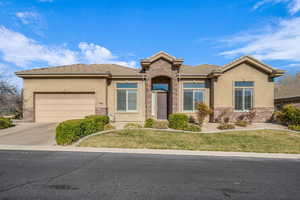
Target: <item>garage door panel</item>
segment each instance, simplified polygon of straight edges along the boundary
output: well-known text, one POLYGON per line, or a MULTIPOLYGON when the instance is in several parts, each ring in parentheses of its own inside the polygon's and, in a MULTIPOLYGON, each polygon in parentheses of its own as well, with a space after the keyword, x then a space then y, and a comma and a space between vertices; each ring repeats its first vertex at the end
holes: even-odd
POLYGON ((70 93, 58 94, 52 93, 50 94, 36 94, 35 99, 35 114, 37 122, 60 122, 65 120, 74 119, 84 118, 85 116, 95 114, 95 94, 82 94, 78 93, 74 94, 70 93))

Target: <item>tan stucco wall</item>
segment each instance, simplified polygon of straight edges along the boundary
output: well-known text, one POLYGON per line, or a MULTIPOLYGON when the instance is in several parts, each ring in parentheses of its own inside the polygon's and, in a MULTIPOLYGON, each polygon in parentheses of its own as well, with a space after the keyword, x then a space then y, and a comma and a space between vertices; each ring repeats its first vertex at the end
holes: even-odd
POLYGON ((68 78, 64 79, 54 78, 49 79, 45 78, 34 78, 30 79, 26 77, 23 81, 23 85, 24 93, 23 91, 24 105, 24 120, 31 121, 34 119, 34 92, 95 92, 96 102, 96 107, 105 108, 107 104, 106 99, 106 79, 102 78, 68 78))
POLYGON ((112 80, 110 84, 108 86, 108 115, 112 117, 115 121, 126 122, 132 122, 130 121, 137 122, 144 122, 145 120, 145 81, 141 80, 112 80), (118 112, 116 109, 116 91, 117 93, 116 84, 117 82, 137 83, 138 83, 138 91, 137 112, 118 112))
POLYGON ((214 88, 213 94, 214 98, 214 108, 221 107, 234 107, 234 81, 254 81, 254 107, 274 107, 274 82, 269 81, 269 76, 265 73, 260 71, 254 67, 244 63, 239 66, 235 67, 221 75, 214 83, 213 89, 214 88))

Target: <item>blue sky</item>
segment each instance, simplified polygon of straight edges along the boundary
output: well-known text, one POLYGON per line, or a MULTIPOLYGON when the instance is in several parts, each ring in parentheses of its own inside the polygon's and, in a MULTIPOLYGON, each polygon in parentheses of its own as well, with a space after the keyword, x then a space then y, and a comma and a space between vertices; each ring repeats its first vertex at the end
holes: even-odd
POLYGON ((20 84, 20 81, 13 76, 13 71, 42 67, 78 63, 115 63, 133 67, 139 67, 139 60, 162 50, 185 60, 185 64, 194 65, 206 63, 210 64, 223 65, 242 55, 251 55, 274 67, 286 70, 290 73, 300 72, 300 0, 188 0, 184 1, 176 0, 91 0, 87 1, 81 0, 0 0, 0 74, 20 84))

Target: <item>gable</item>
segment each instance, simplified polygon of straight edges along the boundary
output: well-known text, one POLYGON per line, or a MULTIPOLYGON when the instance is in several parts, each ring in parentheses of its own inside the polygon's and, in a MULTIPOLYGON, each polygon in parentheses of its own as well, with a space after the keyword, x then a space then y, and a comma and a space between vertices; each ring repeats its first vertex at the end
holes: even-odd
POLYGON ((248 56, 244 56, 240 58, 239 58, 228 64, 224 66, 223 67, 221 71, 222 73, 226 73, 228 71, 232 69, 240 66, 245 63, 246 64, 255 68, 259 71, 267 74, 270 76, 275 77, 280 76, 285 73, 284 72, 283 70, 279 70, 271 67, 263 63, 252 57, 248 56))

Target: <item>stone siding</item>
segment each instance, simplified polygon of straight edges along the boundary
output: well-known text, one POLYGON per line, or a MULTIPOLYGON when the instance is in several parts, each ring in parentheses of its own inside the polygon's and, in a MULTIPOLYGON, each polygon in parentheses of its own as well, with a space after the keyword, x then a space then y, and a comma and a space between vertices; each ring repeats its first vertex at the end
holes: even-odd
MULTIPOLYGON (((233 108, 231 107, 220 107, 212 109, 214 110, 213 114, 212 121, 216 122, 217 121, 219 116, 226 110, 228 110, 229 114, 228 115, 230 119, 230 121, 235 121, 242 115, 248 113, 246 112, 235 112, 233 108)), ((254 122, 268 122, 271 118, 274 111, 274 108, 272 107, 257 107, 255 108, 256 112, 256 115, 254 119, 254 122)))
POLYGON ((152 87, 151 89, 152 78, 154 78, 160 76, 164 76, 170 78, 170 85, 169 92, 170 98, 169 105, 171 105, 172 106, 168 109, 170 113, 174 113, 178 111, 178 85, 177 74, 178 72, 177 67, 171 66, 173 65, 169 62, 163 59, 159 59, 151 64, 149 67, 145 72, 147 76, 146 81, 146 118, 148 118, 153 117, 151 112, 152 106, 152 87))

